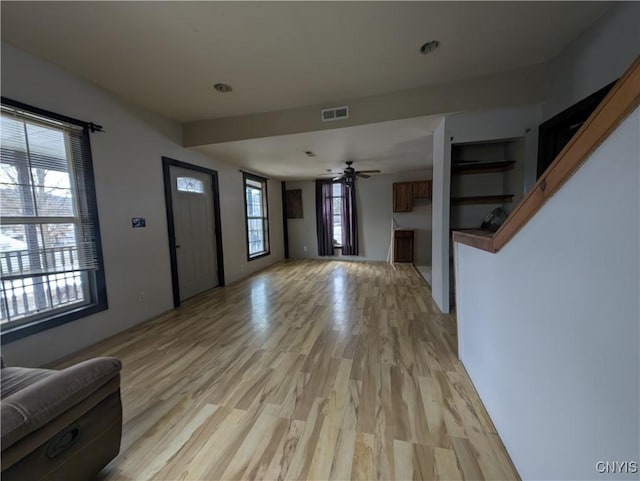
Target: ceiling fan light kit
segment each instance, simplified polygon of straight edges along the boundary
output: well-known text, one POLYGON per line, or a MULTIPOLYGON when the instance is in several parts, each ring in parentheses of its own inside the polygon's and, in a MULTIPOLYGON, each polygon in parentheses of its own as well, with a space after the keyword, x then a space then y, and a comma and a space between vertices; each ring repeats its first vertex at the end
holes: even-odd
POLYGON ((356 177, 365 178, 369 178, 371 173, 381 173, 381 170, 367 170, 357 171, 352 167, 353 161, 346 161, 346 167, 341 175, 333 178, 332 181, 337 182, 342 182, 348 185, 350 185, 354 183, 356 177))

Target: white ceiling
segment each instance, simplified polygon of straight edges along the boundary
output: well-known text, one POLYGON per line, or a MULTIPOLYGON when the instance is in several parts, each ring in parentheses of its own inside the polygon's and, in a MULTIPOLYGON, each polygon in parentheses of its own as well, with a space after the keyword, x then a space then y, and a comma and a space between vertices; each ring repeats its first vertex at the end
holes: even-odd
MULTIPOLYGON (((2 39, 48 60, 144 108, 180 122, 233 116, 321 104, 329 106, 345 100, 483 75, 535 64, 551 59, 611 6, 604 2, 82 2, 0 2, 2 39), (441 42, 441 48, 426 57, 419 53, 420 45, 435 38, 441 42), (215 82, 228 82, 235 90, 228 95, 213 91, 215 82)), ((201 151, 245 169, 284 179, 316 178, 328 170, 342 170, 345 160, 354 160, 356 169, 381 169, 385 174, 431 167, 432 133, 440 117, 422 117, 323 131, 223 143, 200 147, 201 151), (314 150, 316 157, 306 157, 304 150, 314 150)))
POLYGON ((1 7, 1 38, 61 66, 149 110, 179 121, 232 116, 334 102, 482 75, 539 63, 550 59, 611 6, 605 2, 151 2, 2 2, 1 7), (419 54, 419 46, 434 38, 441 42, 441 48, 427 57, 419 54), (235 92, 221 95, 212 89, 215 82, 232 83, 235 92))
POLYGON ((239 166, 248 170, 286 180, 315 178, 327 173, 328 169, 339 173, 345 166, 344 161, 354 160, 354 169, 359 170, 379 169, 385 174, 430 168, 432 164, 432 134, 442 118, 437 115, 416 118, 397 120, 344 128, 215 144, 197 148, 199 150, 219 159, 239 166), (316 157, 308 157, 303 151, 310 150, 316 153, 316 157))

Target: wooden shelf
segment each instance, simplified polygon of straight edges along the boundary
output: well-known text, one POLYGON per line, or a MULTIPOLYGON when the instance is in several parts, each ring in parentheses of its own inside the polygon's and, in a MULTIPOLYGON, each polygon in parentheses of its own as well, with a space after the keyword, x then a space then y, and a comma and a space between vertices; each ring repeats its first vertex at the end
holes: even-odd
POLYGON ((514 168, 515 165, 515 161, 497 161, 493 162, 474 162, 454 164, 452 166, 452 175, 460 175, 477 174, 492 173, 505 172, 514 168))
POLYGON ((458 197, 451 197, 451 205, 468 205, 491 204, 498 204, 509 203, 513 201, 514 194, 509 194, 505 195, 496 195, 480 196, 458 197))

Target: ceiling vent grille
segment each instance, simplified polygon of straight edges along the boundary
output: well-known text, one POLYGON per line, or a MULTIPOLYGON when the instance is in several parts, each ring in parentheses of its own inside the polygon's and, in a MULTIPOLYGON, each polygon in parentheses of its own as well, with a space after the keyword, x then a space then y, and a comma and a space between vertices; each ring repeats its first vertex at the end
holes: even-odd
POLYGON ((321 121, 324 122, 334 121, 348 119, 349 117, 349 106, 342 106, 338 107, 324 109, 321 110, 321 121))

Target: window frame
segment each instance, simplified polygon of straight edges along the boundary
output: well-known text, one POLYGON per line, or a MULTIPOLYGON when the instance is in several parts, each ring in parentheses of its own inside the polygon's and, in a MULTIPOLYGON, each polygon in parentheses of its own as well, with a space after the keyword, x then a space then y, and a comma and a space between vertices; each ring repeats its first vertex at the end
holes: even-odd
POLYGON ((244 209, 245 225, 246 237, 245 239, 246 243, 247 261, 251 261, 270 255, 270 240, 269 223, 268 200, 268 179, 257 175, 245 172, 243 172, 243 187, 244 209), (247 181, 252 181, 261 183, 263 186, 263 206, 264 212, 262 217, 249 217, 248 213, 247 196, 247 190, 248 186, 247 181), (265 237, 265 250, 252 255, 250 252, 249 225, 249 220, 253 219, 261 219, 263 223, 263 230, 265 237))
MULTIPOLYGON (((3 105, 57 121, 81 127, 83 154, 85 160, 84 181, 86 188, 86 200, 89 217, 95 233, 95 249, 99 268, 92 271, 85 271, 89 282, 85 288, 90 298, 87 303, 79 306, 71 306, 67 309, 51 309, 11 327, 11 322, 4 323, 0 330, 0 343, 5 344, 97 313, 108 309, 105 273, 95 187, 95 182, 89 132, 95 129, 95 125, 20 102, 1 96, 0 101, 3 105)), ((73 200, 77 206, 78 200, 75 192, 73 200)))
POLYGON ((206 193, 204 186, 204 182, 200 179, 193 177, 178 176, 176 180, 176 191, 182 194, 189 194, 202 195, 206 193), (186 179, 195 181, 194 185, 199 187, 202 190, 197 190, 194 186, 194 190, 184 189, 180 189, 180 179, 188 180, 186 179))
POLYGON ((339 244, 334 244, 334 248, 342 248, 344 239, 344 217, 342 211, 342 207, 344 202, 345 196, 343 185, 343 182, 339 181, 333 181, 332 184, 331 197, 332 217, 332 237, 335 242, 335 224, 333 221, 335 219, 336 215, 334 208, 334 199, 338 198, 341 199, 340 205, 341 207, 339 214, 341 222, 341 238, 339 244), (334 190, 336 185, 340 185, 340 195, 334 195, 334 190))

